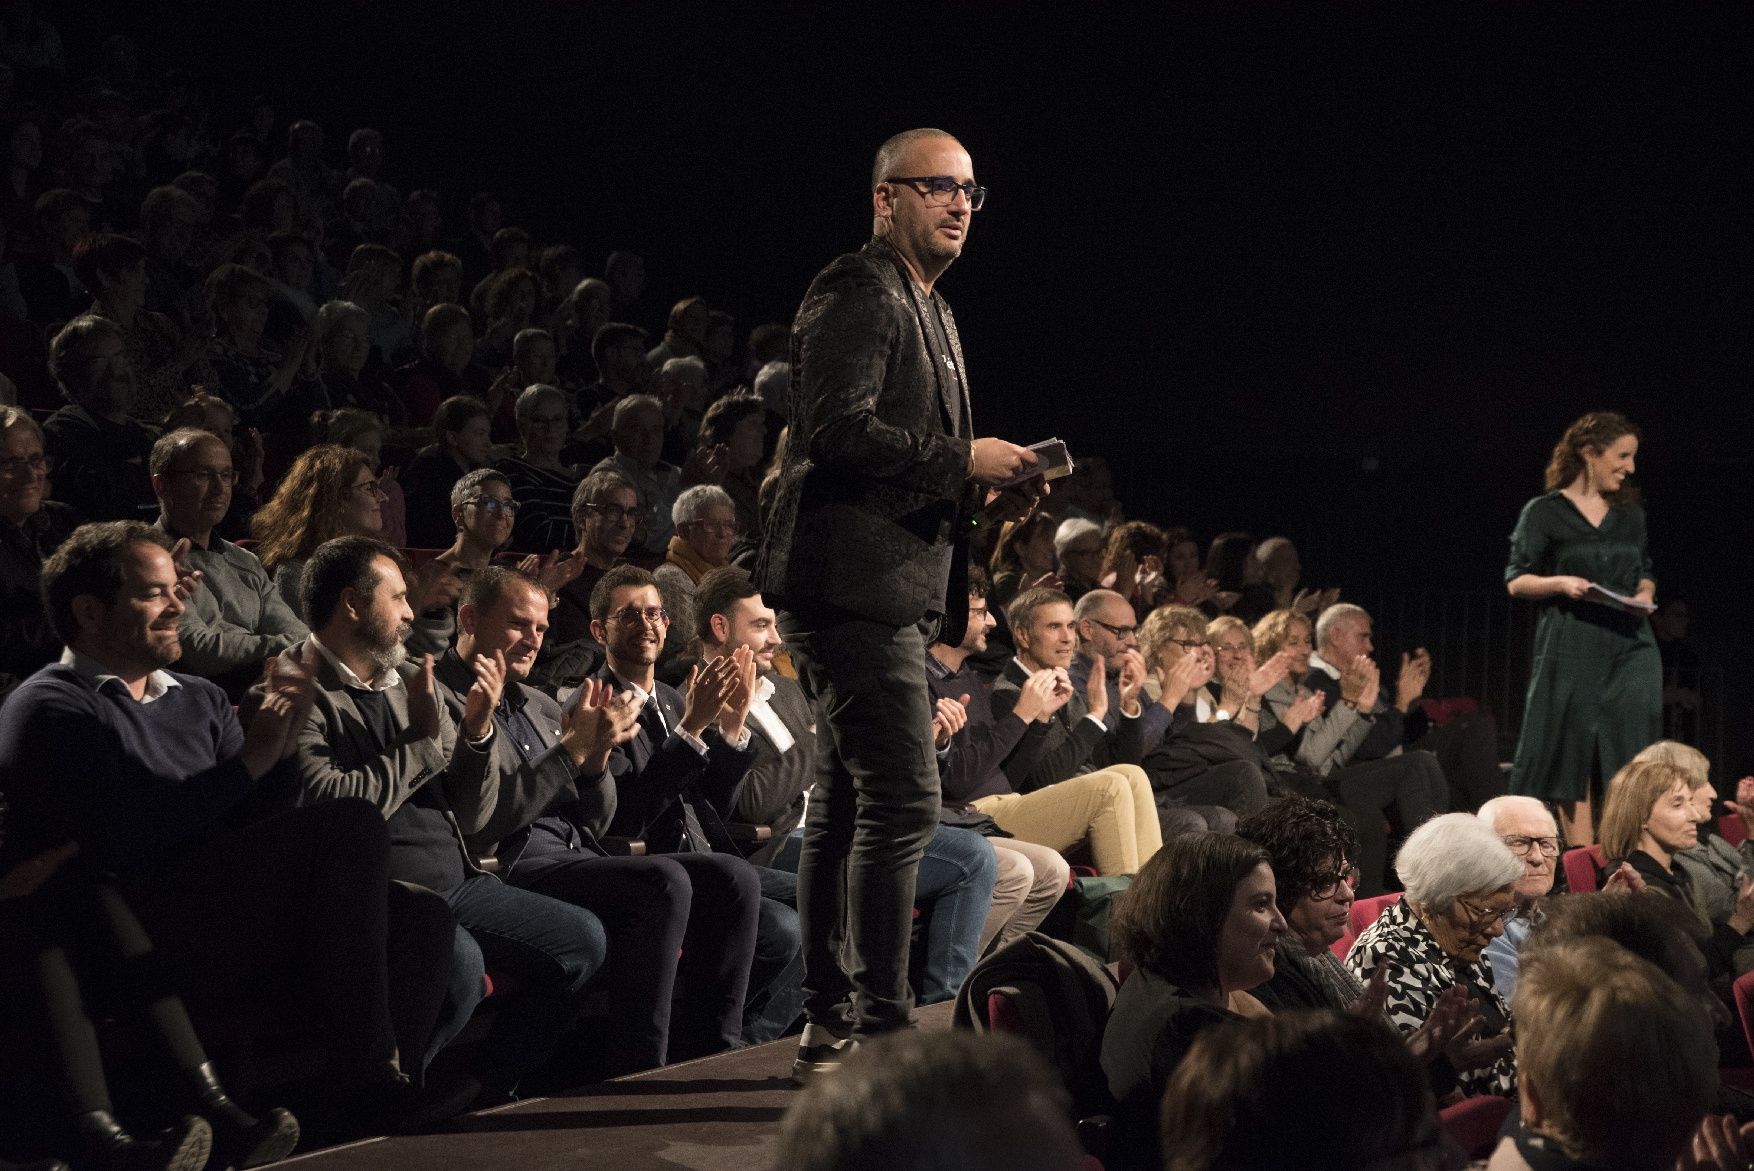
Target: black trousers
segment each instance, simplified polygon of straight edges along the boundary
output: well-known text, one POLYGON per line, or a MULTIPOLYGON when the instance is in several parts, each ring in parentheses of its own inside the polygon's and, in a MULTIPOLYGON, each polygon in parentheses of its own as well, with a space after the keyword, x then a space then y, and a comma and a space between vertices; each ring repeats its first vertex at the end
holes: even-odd
MULTIPOLYGON (((387 952, 388 835, 383 817, 366 801, 348 799, 295 809, 225 836, 199 843, 123 875, 122 890, 157 946, 174 985, 194 1005, 286 995, 326 1028, 334 1079, 374 1078, 397 1056, 397 1038, 391 1012, 387 952)), ((427 955, 435 958, 421 979, 434 981, 440 998, 448 976, 453 932, 448 922, 427 955)))
POLYGON ((1431 753, 1410 749, 1396 756, 1346 765, 1331 772, 1324 781, 1334 800, 1357 815, 1353 823, 1358 835, 1358 858, 1354 860, 1361 873, 1358 897, 1372 897, 1384 893, 1389 859, 1389 831, 1385 821, 1393 823, 1396 839, 1403 837, 1425 821, 1449 809, 1449 795, 1442 768, 1431 753))
POLYGON ((510 880, 516 885, 590 910, 602 921, 609 941, 608 959, 597 977, 610 994, 614 1010, 604 1042, 606 1071, 624 1073, 736 1047, 741 1043, 743 1010, 755 947, 761 895, 755 867, 730 855, 686 854, 640 857, 603 857, 567 852, 526 854, 518 859, 510 880), (688 992, 672 1019, 673 990, 680 969, 688 992))
POLYGON ((832 620, 784 612, 780 625, 815 713, 817 753, 816 774, 802 846, 798 890, 804 962, 805 1014, 809 1021, 865 1036, 906 1026, 914 1000, 907 979, 910 932, 918 864, 936 825, 939 789, 922 630, 836 615, 832 620))

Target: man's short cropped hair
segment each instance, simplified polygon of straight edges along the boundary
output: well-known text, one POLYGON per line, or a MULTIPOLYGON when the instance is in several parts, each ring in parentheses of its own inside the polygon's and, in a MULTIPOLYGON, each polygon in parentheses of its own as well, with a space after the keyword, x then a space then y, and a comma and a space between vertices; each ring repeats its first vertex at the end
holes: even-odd
POLYGON ((66 645, 80 632, 73 611, 73 600, 87 594, 98 598, 108 605, 113 603, 125 580, 119 559, 136 544, 151 544, 170 552, 170 539, 162 531, 138 521, 109 521, 79 525, 44 563, 40 579, 44 606, 55 635, 66 645))
POLYGON ((722 615, 728 618, 732 609, 742 600, 761 595, 745 569, 728 565, 708 571, 697 584, 693 601, 696 629, 693 633, 702 640, 716 642, 711 627, 711 618, 715 615, 722 615))
POLYGON ((311 630, 317 631, 328 624, 340 602, 343 592, 350 589, 363 598, 370 596, 377 584, 379 575, 374 562, 379 557, 386 558, 396 565, 406 579, 412 573, 410 564, 400 551, 385 542, 365 536, 345 536, 332 539, 318 546, 305 565, 300 578, 300 602, 311 630))
POLYGON ((1063 591, 1048 587, 1037 587, 1024 591, 1015 597, 1008 606, 1006 612, 1007 621, 1012 632, 1029 631, 1037 611, 1048 606, 1058 604, 1072 605, 1071 598, 1063 591))
POLYGON ((580 483, 573 493, 570 512, 576 521, 584 506, 603 504, 611 492, 624 490, 637 496, 637 490, 631 481, 620 473, 609 469, 603 469, 589 474, 580 483))
POLYGON ((605 356, 608 350, 630 340, 638 341, 642 346, 647 336, 646 331, 640 327, 623 322, 608 322, 598 329, 591 343, 591 354, 596 367, 599 372, 603 370, 605 356))
POLYGON ((609 569, 593 588, 590 597, 590 611, 593 621, 607 622, 611 607, 611 601, 616 590, 630 587, 657 586, 656 579, 649 571, 635 565, 618 565, 609 569))
POLYGON ((465 579, 460 596, 460 604, 468 605, 478 612, 490 610, 510 588, 525 587, 542 596, 545 602, 552 605, 552 597, 547 589, 533 577, 514 566, 506 565, 490 565, 473 572, 465 579))
POLYGON ((454 509, 476 499, 482 486, 488 483, 502 483, 510 490, 512 485, 505 474, 492 467, 476 469, 464 474, 453 486, 450 496, 450 505, 454 509))

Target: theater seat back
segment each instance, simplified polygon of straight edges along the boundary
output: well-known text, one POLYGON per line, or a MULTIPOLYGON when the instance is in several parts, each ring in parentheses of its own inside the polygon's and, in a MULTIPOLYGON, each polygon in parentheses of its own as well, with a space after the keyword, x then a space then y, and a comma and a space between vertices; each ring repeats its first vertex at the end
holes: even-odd
POLYGON ((1567 850, 1562 857, 1568 890, 1574 893, 1591 893, 1600 889, 1600 874, 1606 869, 1607 860, 1599 845, 1591 845, 1567 850))

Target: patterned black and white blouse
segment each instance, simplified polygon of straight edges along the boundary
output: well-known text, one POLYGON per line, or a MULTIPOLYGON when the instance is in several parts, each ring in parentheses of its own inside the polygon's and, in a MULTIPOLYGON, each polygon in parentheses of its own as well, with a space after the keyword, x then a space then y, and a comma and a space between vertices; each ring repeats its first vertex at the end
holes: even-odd
MULTIPOLYGON (((1391 1022, 1406 1035, 1424 1023, 1444 989, 1459 983, 1478 1002, 1490 1033, 1509 1026, 1510 1009, 1496 988, 1488 962, 1465 963, 1448 956, 1414 913, 1405 898, 1385 908, 1377 921, 1360 934, 1347 956, 1346 964, 1362 981, 1368 981, 1379 964, 1389 964, 1386 1012, 1391 1022)), ((1456 1073, 1456 1085, 1466 1095, 1516 1096, 1516 1073, 1514 1053, 1508 1053, 1489 1066, 1456 1073)))

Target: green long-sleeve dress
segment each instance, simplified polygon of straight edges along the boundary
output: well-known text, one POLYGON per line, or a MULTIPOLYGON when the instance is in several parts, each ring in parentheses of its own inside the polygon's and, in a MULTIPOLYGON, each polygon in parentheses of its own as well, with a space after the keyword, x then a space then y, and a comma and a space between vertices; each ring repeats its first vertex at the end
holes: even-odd
MULTIPOLYGON (((1509 785, 1511 793, 1567 802, 1587 798, 1592 761, 1598 758, 1604 782, 1639 751, 1661 737, 1662 663, 1647 619, 1590 601, 1553 597, 1541 599, 1523 721, 1509 785)), ((1622 594, 1634 595, 1641 579, 1654 580, 1647 548, 1644 510, 1635 505, 1610 509, 1599 527, 1591 525, 1569 498, 1556 491, 1533 499, 1524 507, 1511 537, 1506 582, 1524 574, 1578 576, 1622 594)))

